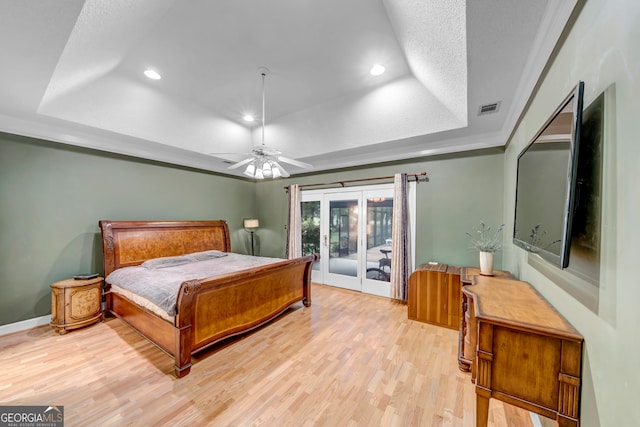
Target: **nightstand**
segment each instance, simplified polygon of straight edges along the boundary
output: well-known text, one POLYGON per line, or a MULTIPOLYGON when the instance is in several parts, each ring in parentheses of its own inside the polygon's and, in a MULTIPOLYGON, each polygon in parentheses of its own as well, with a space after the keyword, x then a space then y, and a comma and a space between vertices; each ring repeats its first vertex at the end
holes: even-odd
POLYGON ((69 279, 57 282, 50 285, 52 289, 51 304, 52 312, 50 325, 54 330, 60 334, 64 334, 69 330, 78 328, 98 322, 102 320, 102 293, 103 277, 97 277, 89 280, 81 280, 69 279))

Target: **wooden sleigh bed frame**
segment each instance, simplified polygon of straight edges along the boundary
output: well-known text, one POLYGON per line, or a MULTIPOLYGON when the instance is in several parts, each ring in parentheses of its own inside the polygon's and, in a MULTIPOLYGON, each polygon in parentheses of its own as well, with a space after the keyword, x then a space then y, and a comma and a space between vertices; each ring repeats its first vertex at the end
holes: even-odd
MULTIPOLYGON (((124 321, 175 359, 174 370, 178 379, 190 373, 192 354, 225 338, 251 330, 275 318, 296 302, 301 301, 307 307, 311 305, 310 287, 312 266, 317 256, 312 255, 204 279, 186 281, 181 284, 177 301, 177 313, 173 324, 122 296, 110 291, 111 286, 105 279, 106 310, 124 321)), ((211 221, 113 221, 103 220, 98 222, 102 232, 105 277, 118 268, 138 265, 149 259, 210 250, 230 251, 230 241, 227 223, 223 220, 211 221)))

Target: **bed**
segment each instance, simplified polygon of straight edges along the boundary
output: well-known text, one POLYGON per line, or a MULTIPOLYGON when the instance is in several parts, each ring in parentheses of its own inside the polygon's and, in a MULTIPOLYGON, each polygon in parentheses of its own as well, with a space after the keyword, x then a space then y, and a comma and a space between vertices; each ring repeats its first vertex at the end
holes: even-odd
POLYGON ((228 226, 224 220, 202 221, 118 221, 100 220, 99 224, 102 234, 105 282, 106 310, 121 319, 174 358, 174 370, 177 377, 183 377, 191 371, 191 355, 225 338, 245 332, 264 324, 277 317, 293 304, 301 301, 307 308, 311 303, 310 287, 312 266, 317 256, 312 255, 289 260, 278 260, 272 263, 235 272, 215 275, 205 278, 194 278, 180 282, 175 303, 175 316, 164 318, 131 298, 112 290, 108 276, 115 271, 126 267, 139 266, 146 261, 208 251, 219 251, 230 254, 230 242, 228 226))

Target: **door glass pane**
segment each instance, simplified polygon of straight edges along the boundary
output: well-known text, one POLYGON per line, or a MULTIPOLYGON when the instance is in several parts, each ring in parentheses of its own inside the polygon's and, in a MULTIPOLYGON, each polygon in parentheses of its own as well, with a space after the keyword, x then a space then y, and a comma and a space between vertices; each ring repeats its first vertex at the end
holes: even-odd
POLYGON ((329 226, 330 230, 329 243, 329 272, 332 273, 350 276, 357 277, 358 223, 358 199, 354 200, 334 200, 330 201, 329 212, 329 226))
MULTIPOLYGON (((302 202, 301 206, 302 238, 302 255, 320 254, 320 201, 310 201, 308 202, 302 202)), ((319 270, 319 260, 314 262, 313 269, 315 270, 319 270)))
POLYGON ((392 197, 375 197, 367 198, 367 278, 377 280, 386 281, 390 281, 391 265, 390 255, 391 251, 393 201, 392 197))

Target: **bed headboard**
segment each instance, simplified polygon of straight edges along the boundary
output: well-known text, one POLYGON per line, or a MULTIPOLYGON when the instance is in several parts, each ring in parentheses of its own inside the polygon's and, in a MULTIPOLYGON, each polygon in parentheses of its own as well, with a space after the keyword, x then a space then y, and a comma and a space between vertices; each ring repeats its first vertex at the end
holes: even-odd
POLYGON ((116 269, 121 267, 138 265, 148 259, 170 256, 215 249, 226 252, 230 252, 230 240, 228 226, 225 220, 197 221, 118 221, 100 220, 99 224, 102 234, 104 265, 104 278, 116 269))

